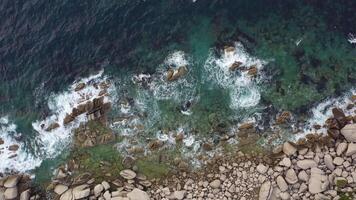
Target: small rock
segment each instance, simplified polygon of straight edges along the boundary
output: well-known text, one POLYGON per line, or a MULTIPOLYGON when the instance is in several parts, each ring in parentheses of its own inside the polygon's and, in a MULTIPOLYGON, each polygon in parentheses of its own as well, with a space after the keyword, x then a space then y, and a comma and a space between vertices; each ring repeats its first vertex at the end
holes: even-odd
POLYGON ((213 181, 209 184, 211 188, 212 187, 213 189, 217 189, 220 188, 221 182, 221 181, 217 179, 213 181))
POLYGON ((110 188, 110 184, 108 182, 104 181, 101 183, 101 184, 105 190, 111 189, 110 188))
POLYGON ((324 156, 324 162, 327 168, 332 171, 335 169, 335 165, 333 164, 333 160, 331 156, 328 154, 324 156))
POLYGON ((290 184, 294 184, 298 182, 298 178, 295 171, 293 170, 295 169, 288 169, 286 173, 286 177, 285 180, 290 184))
POLYGON ((308 184, 309 191, 311 194, 315 194, 319 193, 323 191, 322 186, 322 176, 324 173, 323 171, 315 167, 311 169, 311 173, 309 181, 309 186, 308 184))
POLYGON ((181 200, 184 198, 186 191, 182 190, 184 191, 174 191, 173 195, 176 199, 181 200))
POLYGON ((309 159, 306 159, 302 160, 298 160, 297 162, 297 166, 301 168, 302 169, 307 169, 312 168, 317 166, 317 163, 313 160, 309 159))
POLYGON ((124 169, 126 170, 122 170, 120 173, 120 175, 124 178, 128 180, 134 179, 136 177, 136 173, 133 171, 129 169, 124 169))
POLYGON ((340 157, 335 157, 333 161, 334 164, 340 166, 338 165, 342 165, 344 161, 344 159, 340 157))
POLYGON ((267 172, 268 168, 269 167, 264 166, 266 165, 260 164, 257 166, 257 171, 261 174, 265 174, 267 172))
POLYGON ((290 158, 286 157, 284 158, 283 158, 279 164, 279 165, 287 167, 290 167, 291 166, 291 162, 290 158))
POLYGON ((303 170, 299 172, 298 176, 299 180, 306 182, 308 182, 309 178, 309 175, 303 170))

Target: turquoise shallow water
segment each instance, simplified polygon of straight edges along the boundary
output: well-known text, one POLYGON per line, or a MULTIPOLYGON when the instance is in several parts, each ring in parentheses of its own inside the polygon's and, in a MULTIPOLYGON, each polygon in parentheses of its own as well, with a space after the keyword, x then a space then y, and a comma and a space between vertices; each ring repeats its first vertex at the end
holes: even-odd
MULTIPOLYGON (((137 106, 131 108, 130 113, 147 113, 147 119, 142 121, 147 129, 145 134, 152 136, 162 129, 172 129, 187 128, 202 138, 219 138, 218 131, 227 132, 230 127, 250 118, 259 119, 266 127, 279 110, 291 110, 298 118, 312 115, 308 110, 326 98, 339 96, 353 88, 356 81, 356 46, 348 41, 349 34, 356 33, 356 16, 354 12, 356 5, 355 1, 274 1, 268 4, 264 1, 180 1, 113 1, 107 0, 98 2, 88 1, 28 1, 24 2, 2 1, 0 5, 1 16, 0 59, 0 117, 6 117, 10 124, 16 125, 16 130, 11 132, 2 130, 2 134, 14 138, 18 132, 23 134, 19 140, 25 150, 42 158, 46 158, 45 152, 40 151, 36 139, 37 133, 32 126, 35 121, 45 119, 55 111, 48 106, 48 101, 68 90, 74 81, 104 69, 104 75, 114 83, 116 97, 113 101, 114 107, 110 114, 112 122, 117 116, 122 115, 120 103, 128 98, 135 99, 137 106), (231 61, 223 55, 224 46, 236 45, 235 41, 240 43, 244 52, 234 57, 238 59, 253 58, 265 63, 260 68, 257 80, 248 81, 240 74, 233 76, 227 75, 218 67, 226 65, 231 61), (188 63, 189 74, 185 81, 166 87, 160 78, 167 69, 167 59, 179 51, 184 53, 184 58, 188 63), (152 75, 155 86, 145 90, 132 82, 132 76, 144 73, 152 75), (192 103, 191 115, 181 114, 181 108, 190 99, 192 103)), ((43 168, 55 166, 49 159, 44 163, 43 168)), ((123 130, 117 127, 117 133, 123 130)))

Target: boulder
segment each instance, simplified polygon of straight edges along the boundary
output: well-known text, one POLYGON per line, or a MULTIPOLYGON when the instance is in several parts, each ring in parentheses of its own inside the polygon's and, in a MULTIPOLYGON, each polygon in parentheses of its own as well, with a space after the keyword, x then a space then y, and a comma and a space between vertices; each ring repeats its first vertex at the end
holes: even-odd
POLYGON ((133 171, 129 169, 124 169, 126 170, 122 170, 120 173, 120 175, 124 178, 128 180, 134 179, 136 177, 136 173, 133 171))
POLYGON ((9 175, 4 183, 4 187, 9 188, 15 187, 18 183, 20 178, 19 176, 15 175, 11 175, 10 177, 9 175))
POLYGON ((258 72, 257 66, 255 65, 251 66, 250 67, 248 70, 247 74, 251 76, 256 76, 258 72))
POLYGON ((88 188, 88 185, 84 184, 85 185, 80 185, 75 187, 74 189, 73 187, 73 195, 74 199, 82 199, 88 197, 90 194, 90 188, 88 188))
POLYGON ((4 193, 4 196, 6 200, 10 200, 15 199, 18 195, 18 191, 17 187, 13 187, 11 188, 7 188, 4 193))
POLYGON ((24 191, 23 191, 20 196, 20 200, 29 200, 30 198, 30 190, 29 189, 24 191))
POLYGON ((111 189, 110 188, 110 184, 108 182, 104 181, 101 183, 101 184, 105 190, 111 189))
POLYGON ((306 169, 312 168, 317 166, 317 163, 313 160, 309 159, 306 159, 302 160, 298 160, 297 162, 297 166, 300 168, 305 170, 306 169))
POLYGON ((356 123, 354 124, 348 124, 341 129, 341 133, 345 138, 348 142, 356 142, 356 123))
POLYGON ((150 199, 149 195, 145 192, 139 189, 136 188, 131 191, 132 192, 127 193, 127 197, 131 198, 129 199, 132 200, 150 200, 150 199))
POLYGON ((174 73, 174 70, 171 68, 167 71, 166 78, 168 81, 171 81, 174 73))
POLYGON ((59 195, 63 194, 64 192, 68 190, 68 186, 61 184, 59 184, 55 186, 54 191, 56 193, 59 195))
POLYGON ((95 186, 93 190, 94 192, 95 197, 96 197, 100 196, 101 192, 105 189, 104 188, 102 184, 99 184, 95 186))
POLYGON ((4 140, 0 137, 0 145, 4 144, 4 140))
POLYGON ((235 47, 231 46, 225 46, 224 50, 226 54, 227 53, 234 52, 235 51, 235 47))
POLYGON ((175 199, 180 200, 184 199, 184 198, 186 191, 182 190, 183 191, 174 191, 173 195, 175 199))
POLYGON ((286 172, 285 180, 290 184, 294 184, 298 182, 298 178, 295 171, 293 170, 295 169, 288 169, 286 172))
POLYGON ((282 176, 278 176, 276 180, 276 182, 280 190, 283 192, 288 190, 288 186, 286 182, 282 176))
POLYGON ((301 171, 300 171, 298 175, 298 179, 302 181, 307 182, 309 181, 309 175, 303 170, 301 171))
POLYGON ((263 183, 260 188, 259 195, 259 200, 269 200, 272 194, 273 189, 272 185, 270 181, 267 181, 263 183))
POLYGON ((356 143, 349 143, 348 146, 347 150, 345 155, 347 156, 351 156, 356 153, 356 143))
POLYGON ((316 194, 322 192, 323 192, 322 185, 322 177, 324 173, 323 171, 315 167, 314 166, 311 170, 311 174, 310 176, 308 188, 310 193, 312 194, 316 194))
POLYGON ((60 197, 60 200, 74 200, 73 191, 73 189, 68 189, 67 191, 63 193, 60 197))
POLYGON ((335 165, 333 164, 333 160, 331 156, 332 155, 326 154, 324 157, 324 162, 327 168, 332 171, 335 169, 335 165))
POLYGON ((297 149, 290 143, 289 142, 285 142, 283 145, 283 150, 284 154, 287 154, 285 155, 290 156, 296 153, 297 149))
POLYGON ((339 157, 342 153, 344 153, 344 152, 347 148, 347 143, 340 143, 337 147, 336 152, 339 157))

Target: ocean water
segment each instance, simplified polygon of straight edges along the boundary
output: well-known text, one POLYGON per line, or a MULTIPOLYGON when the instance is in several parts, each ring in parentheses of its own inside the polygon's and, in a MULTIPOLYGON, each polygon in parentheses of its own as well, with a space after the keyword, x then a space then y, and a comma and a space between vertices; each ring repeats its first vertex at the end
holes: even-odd
MULTIPOLYGON (((203 143, 217 141, 222 135, 234 132, 239 124, 250 121, 256 122, 261 130, 269 128, 277 113, 283 110, 291 111, 297 123, 294 128, 310 132, 314 123, 322 123, 330 114, 331 106, 345 107, 350 96, 355 93, 354 88, 356 81, 356 48, 355 44, 356 26, 356 1, 309 1, 275 0, 268 3, 262 0, 252 1, 237 0, 211 1, 160 1, 156 0, 138 1, 111 0, 99 1, 47 1, 39 0, 17 1, 3 0, 0 4, 0 137, 4 142, 0 147, 0 172, 17 171, 33 172, 38 167, 48 171, 54 168, 71 144, 72 130, 87 120, 83 114, 67 127, 61 123, 59 128, 49 132, 41 129, 56 121, 62 122, 65 115, 74 107, 98 96, 100 91, 93 84, 103 81, 110 81, 109 96, 104 100, 112 103, 113 107, 109 115, 109 126, 124 139, 116 145, 120 154, 125 154, 132 145, 130 141, 135 137, 138 146, 146 146, 146 139, 159 139, 172 148, 175 144, 174 133, 184 133, 182 154, 193 159, 203 143), (184 77, 172 82, 166 82, 168 67, 176 69, 185 65, 188 72, 184 77), (255 77, 242 70, 232 71, 228 68, 235 62, 240 62, 243 67, 254 67, 258 70, 255 77), (88 86, 80 92, 73 91, 77 82, 85 82, 88 86), (7 148, 15 144, 20 147, 16 154, 7 148), (226 46, 234 47, 235 51, 227 51, 226 46)), ((300 137, 304 134, 286 138, 300 137)))

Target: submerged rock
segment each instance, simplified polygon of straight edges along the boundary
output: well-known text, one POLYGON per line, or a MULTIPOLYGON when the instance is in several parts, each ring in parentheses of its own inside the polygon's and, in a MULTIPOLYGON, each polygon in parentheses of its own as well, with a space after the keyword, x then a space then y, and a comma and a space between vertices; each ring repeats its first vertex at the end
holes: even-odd
POLYGON ((86 84, 85 86, 85 83, 78 83, 75 88, 74 90, 77 91, 79 91, 85 88, 86 84))
POLYGON ((234 71, 238 69, 242 64, 242 62, 236 61, 229 67, 230 72, 231 71, 234 71))
POLYGON ((44 130, 48 131, 48 132, 53 130, 59 127, 60 125, 56 122, 51 124, 44 130))

